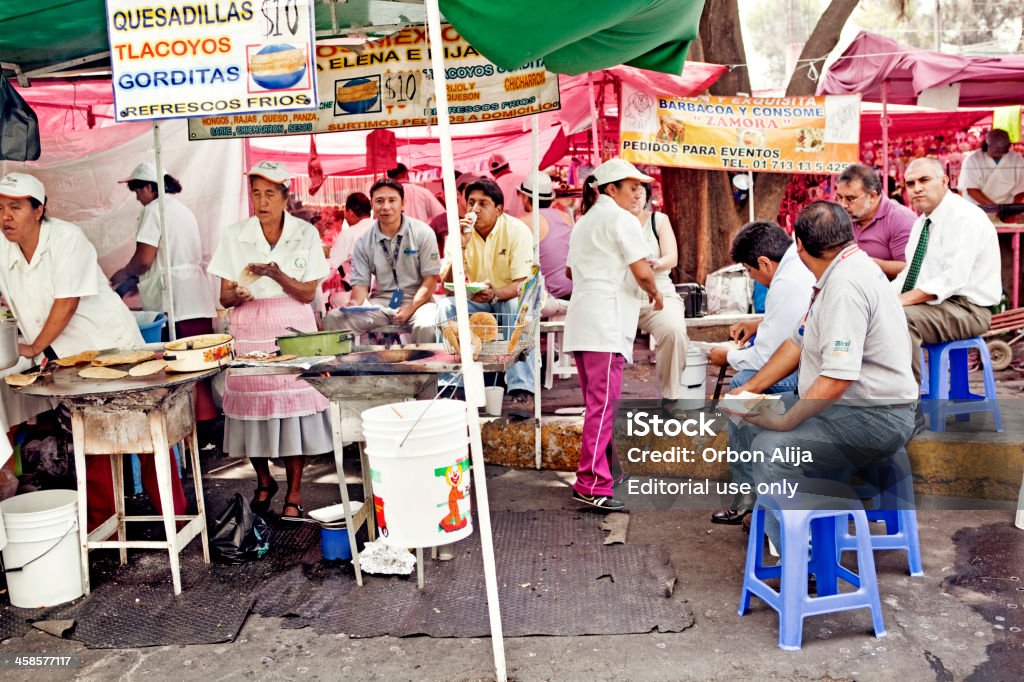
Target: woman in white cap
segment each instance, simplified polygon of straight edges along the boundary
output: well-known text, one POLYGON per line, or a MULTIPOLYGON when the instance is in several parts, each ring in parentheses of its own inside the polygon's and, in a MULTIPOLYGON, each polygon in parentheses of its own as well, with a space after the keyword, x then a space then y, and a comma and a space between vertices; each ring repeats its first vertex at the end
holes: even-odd
POLYGON ((564 338, 565 349, 574 353, 586 407, 579 463, 573 496, 577 501, 605 511, 618 511, 625 508, 624 503, 614 498, 613 486, 622 479, 613 469, 621 472, 613 441, 613 426, 621 391, 622 369, 625 361, 632 361, 632 348, 642 304, 649 299, 654 310, 662 309, 663 298, 655 283, 655 275, 647 261, 649 248, 631 211, 645 198, 644 184, 654 181, 625 160, 613 159, 599 166, 586 181, 584 191, 598 194, 595 202, 574 227, 570 240, 567 273, 574 283, 567 314, 564 338))
MULTIPOLYGON (((254 216, 225 228, 207 271, 221 278, 220 303, 230 310, 230 328, 237 352, 276 351, 275 338, 289 333, 289 326, 305 333, 318 331, 311 305, 320 282, 330 271, 316 228, 286 212, 291 173, 280 163, 261 161, 248 172, 254 216)), ((278 487, 268 468, 270 459, 282 459, 286 471, 288 488, 282 513, 283 519, 302 519, 301 478, 305 455, 323 454, 333 449, 327 398, 291 374, 226 378, 223 406, 226 419, 223 451, 230 456, 248 457, 257 474, 257 486, 251 506, 259 513, 267 512, 278 487)))
MULTIPOLYGON (((212 289, 202 264, 203 255, 199 226, 193 212, 174 196, 182 191, 182 185, 169 174, 164 174, 164 220, 173 295, 176 338, 212 333, 216 309, 212 289)), ((162 265, 158 256, 161 234, 156 167, 152 162, 143 162, 136 166, 127 179, 122 180, 143 207, 138 220, 135 251, 127 265, 113 274, 109 280, 116 290, 130 277, 137 277, 139 292, 144 311, 168 312, 160 277, 162 265)), ((218 412, 213 400, 209 380, 196 385, 196 420, 202 422, 216 419, 218 412)))
POLYGON ((655 360, 662 396, 662 408, 673 418, 680 419, 685 417, 685 411, 678 401, 682 396, 681 376, 686 364, 688 338, 685 317, 685 305, 669 275, 678 263, 678 250, 674 232, 668 216, 663 213, 647 209, 650 198, 650 185, 645 185, 646 197, 632 212, 642 226, 642 233, 649 250, 648 261, 655 273, 656 284, 664 299, 664 307, 660 310, 653 310, 649 304, 642 307, 638 326, 640 331, 648 333, 656 343, 655 360))
MULTIPOLYGON (((98 263, 96 250, 78 226, 46 215, 46 195, 44 185, 34 176, 22 173, 11 173, 0 179, 0 223, 5 239, 0 241, 0 286, 15 317, 24 342, 19 343, 19 354, 38 363, 43 357, 55 359, 101 348, 129 349, 144 344, 134 316, 111 288, 98 263)), ((115 511, 110 463, 99 457, 87 457, 87 504, 90 529, 108 519, 115 511)), ((159 514, 161 508, 152 456, 142 456, 143 485, 159 514)), ((176 515, 184 513, 186 502, 176 467, 171 468, 176 515)))

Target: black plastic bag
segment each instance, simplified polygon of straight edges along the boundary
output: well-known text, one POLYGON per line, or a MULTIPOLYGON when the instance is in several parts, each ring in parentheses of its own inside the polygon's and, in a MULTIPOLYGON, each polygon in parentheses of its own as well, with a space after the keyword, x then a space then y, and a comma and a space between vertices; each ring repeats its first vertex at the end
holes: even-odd
POLYGON ((249 503, 237 492, 214 521, 210 536, 210 546, 213 558, 220 562, 228 564, 237 564, 262 558, 270 548, 270 537, 271 527, 263 518, 251 510, 249 503))
POLYGON ((16 161, 30 161, 38 159, 41 152, 38 121, 36 114, 5 77, 0 74, 0 159, 16 161))

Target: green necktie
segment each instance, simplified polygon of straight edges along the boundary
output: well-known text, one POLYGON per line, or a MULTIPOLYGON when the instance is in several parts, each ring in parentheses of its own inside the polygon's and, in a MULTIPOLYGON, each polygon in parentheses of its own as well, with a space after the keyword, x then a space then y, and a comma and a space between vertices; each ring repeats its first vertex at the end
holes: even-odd
POLYGON ((904 283, 901 292, 904 293, 911 290, 915 287, 926 252, 929 238, 930 219, 925 219, 918 242, 904 283))

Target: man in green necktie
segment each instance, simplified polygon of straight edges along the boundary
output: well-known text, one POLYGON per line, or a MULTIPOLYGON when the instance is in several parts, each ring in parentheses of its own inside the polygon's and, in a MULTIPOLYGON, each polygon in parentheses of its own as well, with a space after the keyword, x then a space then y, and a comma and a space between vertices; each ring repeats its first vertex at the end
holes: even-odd
POLYGON ((999 303, 1002 292, 1000 255, 997 234, 991 221, 981 209, 948 189, 949 180, 940 162, 933 158, 918 158, 909 165, 905 174, 905 183, 912 207, 922 214, 914 225, 906 250, 907 267, 893 281, 904 309, 913 346, 912 359, 915 380, 921 382, 920 345, 977 337, 988 330, 991 318, 989 307, 999 303))

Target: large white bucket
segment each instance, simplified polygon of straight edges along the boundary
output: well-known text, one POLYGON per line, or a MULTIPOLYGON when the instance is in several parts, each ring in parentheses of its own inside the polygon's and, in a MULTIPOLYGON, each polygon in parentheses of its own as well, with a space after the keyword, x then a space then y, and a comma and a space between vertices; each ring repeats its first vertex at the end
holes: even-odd
POLYGON ((429 547, 453 543, 472 534, 470 495, 470 461, 466 406, 463 401, 441 399, 433 401, 410 401, 376 407, 362 412, 362 425, 374 494, 374 513, 384 544, 400 547, 429 547))
POLYGON ((6 570, 22 567, 22 570, 6 573, 11 605, 22 608, 37 608, 57 605, 82 596, 83 590, 77 512, 77 492, 69 490, 46 490, 19 495, 0 502, 9 544, 2 550, 6 570))
POLYGON ((694 346, 690 345, 687 350, 686 359, 686 365, 681 375, 680 382, 681 388, 679 402, 684 409, 700 409, 705 407, 707 391, 707 357, 694 346))

